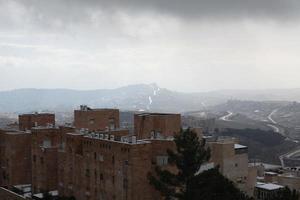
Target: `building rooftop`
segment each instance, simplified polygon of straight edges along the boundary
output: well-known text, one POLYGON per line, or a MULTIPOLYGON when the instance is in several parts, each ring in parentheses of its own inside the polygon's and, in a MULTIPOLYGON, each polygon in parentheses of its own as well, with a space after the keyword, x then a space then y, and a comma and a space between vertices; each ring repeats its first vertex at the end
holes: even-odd
POLYGON ((273 176, 278 175, 277 173, 273 172, 265 172, 265 175, 269 175, 273 176))
POLYGON ((90 108, 89 106, 85 105, 80 105, 80 108, 75 110, 76 111, 105 111, 112 110, 117 111, 120 109, 114 108, 90 108))
POLYGON ((117 139, 113 133, 114 132, 85 132, 87 133, 81 132, 84 138, 86 138, 98 140, 110 142, 126 144, 132 145, 141 144, 147 144, 152 142, 145 140, 137 140, 135 135, 124 135, 117 139))
POLYGON ((139 113, 135 115, 140 116, 166 116, 175 115, 179 115, 181 114, 173 113, 139 113))
POLYGON ((257 182, 256 187, 257 188, 271 191, 273 190, 277 190, 283 188, 285 188, 281 185, 279 185, 271 183, 267 183, 257 182))
POLYGON ((18 185, 12 186, 15 188, 23 192, 23 193, 27 193, 31 192, 31 184, 21 184, 23 185, 18 185))
POLYGON ((54 113, 48 112, 33 112, 31 113, 26 113, 18 115, 20 116, 25 116, 40 115, 54 115, 54 113))
POLYGON ((237 149, 245 149, 249 147, 242 145, 238 144, 234 144, 234 148, 237 149))
POLYGON ((283 167, 279 165, 277 165, 271 164, 259 162, 253 162, 248 164, 250 165, 248 166, 262 166, 265 168, 263 169, 270 170, 279 169, 283 167))
POLYGON ((55 129, 59 129, 59 127, 51 125, 50 123, 48 126, 40 126, 32 127, 32 129, 39 130, 55 129))
POLYGON ((29 131, 5 131, 4 129, 4 134, 13 135, 18 135, 27 134, 31 134, 31 132, 29 131))
MULTIPOLYGON (((54 197, 57 196, 58 196, 58 191, 56 190, 52 191, 49 191, 48 194, 54 197)), ((44 197, 43 193, 37 193, 39 194, 35 194, 32 196, 39 199, 43 199, 44 197)))

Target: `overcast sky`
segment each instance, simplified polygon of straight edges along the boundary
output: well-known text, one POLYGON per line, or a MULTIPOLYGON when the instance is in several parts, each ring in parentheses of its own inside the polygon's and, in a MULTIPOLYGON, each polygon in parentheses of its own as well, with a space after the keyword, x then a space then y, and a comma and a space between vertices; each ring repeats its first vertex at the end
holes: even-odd
POLYGON ((0 90, 6 90, 18 88, 57 88, 90 89, 114 88, 131 84, 156 82, 159 86, 179 91, 204 91, 220 89, 300 88, 300 0, 108 0, 0 0, 0 90))

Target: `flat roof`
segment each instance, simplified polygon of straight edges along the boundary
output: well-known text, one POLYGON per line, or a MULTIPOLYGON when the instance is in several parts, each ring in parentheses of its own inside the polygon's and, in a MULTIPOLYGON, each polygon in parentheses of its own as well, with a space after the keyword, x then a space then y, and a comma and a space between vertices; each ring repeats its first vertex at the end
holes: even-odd
POLYGON ((177 115, 181 115, 178 113, 138 113, 134 115, 141 116, 162 116, 177 115))
POLYGON ((124 128, 115 128, 117 129, 105 130, 94 131, 84 130, 77 129, 76 128, 75 133, 86 134, 93 134, 91 133, 98 134, 103 134, 103 133, 105 134, 117 132, 122 131, 128 131, 128 132, 131 130, 124 128))
POLYGON ((40 115, 56 115, 54 113, 46 112, 45 113, 41 112, 34 112, 32 113, 26 113, 18 115, 20 116, 25 116, 40 115))
POLYGON ((248 164, 251 166, 263 166, 266 170, 271 169, 278 169, 282 167, 283 166, 271 164, 259 162, 253 162, 248 164))
POLYGON ((33 127, 31 128, 37 130, 41 130, 54 129, 59 129, 59 127, 55 126, 38 126, 37 127, 33 127))
POLYGON ((84 138, 98 140, 108 142, 123 144, 133 145, 142 144, 148 144, 152 143, 150 141, 142 140, 136 140, 136 142, 135 143, 125 142, 119 141, 117 140, 103 139, 96 137, 94 137, 86 135, 87 136, 82 137, 84 138))
POLYGON ((242 145, 238 144, 234 144, 234 148, 237 149, 245 149, 249 147, 242 145))
POLYGON ((125 131, 129 131, 129 129, 123 128, 117 128, 108 130, 97 131, 93 131, 91 132, 100 133, 107 133, 112 132, 125 131))
MULTIPOLYGON (((48 194, 50 194, 52 196, 58 196, 58 191, 56 190, 52 191, 49 191, 48 194)), ((42 199, 44 197, 43 193, 36 193, 38 194, 34 194, 33 197, 36 197, 42 199)))
POLYGON ((265 172, 265 174, 270 175, 278 175, 278 173, 272 172, 265 172))
POLYGON ((75 111, 85 111, 83 112, 92 111, 109 111, 110 110, 115 111, 119 111, 119 109, 115 108, 89 108, 89 106, 86 110, 80 109, 75 109, 75 111))
POLYGON ((76 132, 68 132, 70 133, 66 133, 67 135, 80 136, 84 135, 84 133, 76 132))
POLYGON ((19 131, 4 131, 4 134, 13 135, 18 135, 27 134, 31 134, 31 132, 19 131))
POLYGON ((22 185, 17 185, 13 186, 13 187, 23 191, 24 193, 28 193, 31 192, 31 184, 24 184, 22 185))
POLYGON ((284 186, 271 183, 267 183, 257 182, 256 187, 257 188, 271 191, 273 190, 277 190, 283 188, 284 188, 284 186))

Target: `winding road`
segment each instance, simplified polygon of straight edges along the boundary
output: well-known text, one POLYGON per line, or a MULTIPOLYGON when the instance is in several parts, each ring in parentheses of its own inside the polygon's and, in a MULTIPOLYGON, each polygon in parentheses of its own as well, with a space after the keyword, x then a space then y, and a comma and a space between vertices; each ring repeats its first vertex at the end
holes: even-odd
POLYGON ((277 124, 277 123, 272 117, 272 115, 276 113, 278 110, 279 109, 276 109, 272 111, 268 116, 268 120, 272 122, 273 124, 277 124))
POLYGON ((234 114, 232 112, 228 111, 227 110, 228 115, 227 113, 226 115, 219 118, 220 120, 227 121, 233 121, 228 119, 234 114))
POLYGON ((275 131, 273 132, 279 133, 284 136, 285 136, 283 132, 282 132, 278 126, 275 125, 279 124, 271 117, 279 110, 277 109, 274 110, 269 114, 267 118, 268 118, 268 120, 273 124, 268 124, 266 125, 270 127, 275 131))

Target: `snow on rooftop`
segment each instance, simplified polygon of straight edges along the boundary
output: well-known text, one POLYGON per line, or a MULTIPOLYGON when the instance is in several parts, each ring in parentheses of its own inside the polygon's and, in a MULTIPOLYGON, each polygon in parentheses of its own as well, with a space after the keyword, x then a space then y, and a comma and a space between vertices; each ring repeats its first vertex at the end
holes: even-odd
MULTIPOLYGON (((52 196, 58 196, 58 191, 57 190, 53 190, 55 191, 51 191, 47 193, 50 194, 52 196)), ((36 197, 42 199, 44 195, 42 194, 44 193, 37 193, 39 194, 34 194, 33 197, 36 197)))
POLYGON ((257 188, 267 190, 277 190, 285 187, 283 187, 283 186, 271 183, 267 183, 257 182, 256 187, 257 188))
POLYGON ((50 191, 49 194, 53 196, 58 196, 58 191, 56 190, 52 191, 50 191))
POLYGON ((265 174, 270 175, 279 175, 277 173, 273 172, 265 172, 265 174))
POLYGON ((257 176, 257 180, 264 180, 264 177, 257 176))
POLYGON ((235 144, 234 147, 236 149, 241 149, 246 148, 248 147, 243 145, 237 144, 235 144))
POLYGON ((43 199, 43 194, 41 193, 37 193, 39 194, 34 194, 33 197, 36 197, 41 199, 42 197, 43 199))

